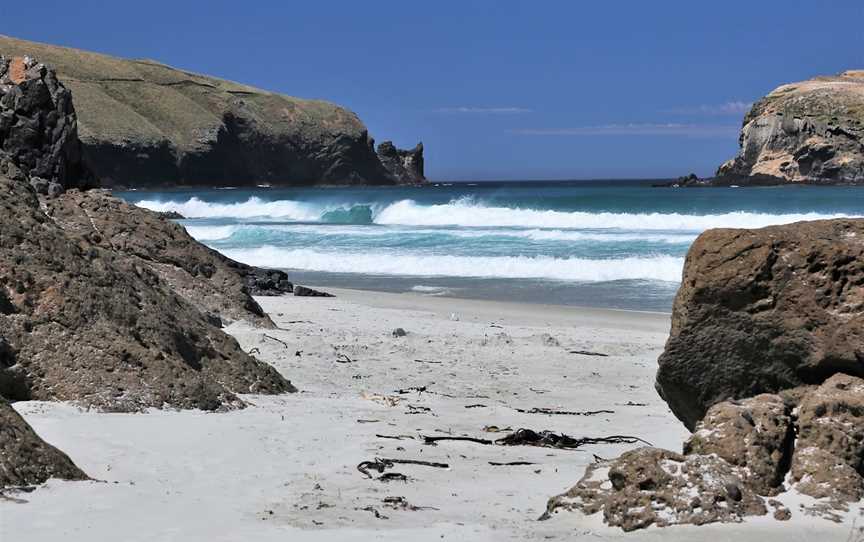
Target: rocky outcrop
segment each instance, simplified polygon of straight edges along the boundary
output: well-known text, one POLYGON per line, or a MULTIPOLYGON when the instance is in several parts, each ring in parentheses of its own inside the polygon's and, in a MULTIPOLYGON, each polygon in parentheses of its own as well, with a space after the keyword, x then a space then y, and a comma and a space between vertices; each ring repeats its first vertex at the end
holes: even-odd
POLYGON ((29 180, 39 192, 56 194, 67 188, 93 185, 93 179, 86 171, 83 162, 81 144, 77 136, 76 114, 70 93, 57 79, 55 74, 44 65, 26 56, 4 57, 0 47, 0 174, 18 180, 29 180))
POLYGON ((236 393, 280 393, 294 389, 276 370, 244 353, 235 340, 222 332, 209 318, 177 293, 149 266, 112 247, 113 239, 94 230, 83 234, 68 230, 45 214, 35 193, 27 183, 0 178, 0 308, 0 325, 11 354, 0 368, 0 385, 9 400, 67 400, 106 410, 136 410, 148 407, 198 408, 208 410, 232 408, 244 405, 236 393))
POLYGON ((753 230, 718 229, 705 232, 693 244, 686 259, 682 283, 674 304, 670 337, 658 362, 656 387, 671 409, 692 430, 711 405, 724 400, 751 397, 761 393, 773 393, 807 384, 819 384, 837 372, 864 377, 864 220, 850 219, 799 223, 753 230))
POLYGON ((402 150, 395 147, 391 141, 385 141, 380 144, 377 149, 377 154, 383 166, 396 178, 402 179, 404 182, 417 184, 425 182, 424 168, 423 147, 422 143, 409 150, 402 150))
POLYGON ((220 79, 182 71, 149 60, 125 60, 84 51, 36 43, 0 36, 0 53, 9 56, 32 56, 52 66, 74 95, 85 163, 106 186, 148 187, 174 185, 228 185, 235 186, 313 184, 395 184, 422 181, 422 146, 405 154, 414 160, 402 168, 391 169, 382 164, 366 127, 354 113, 327 102, 295 98, 220 79))
POLYGON ((246 320, 261 326, 272 327, 272 322, 251 295, 279 295, 293 292, 293 286, 283 271, 258 269, 235 261, 199 243, 187 233, 183 227, 151 211, 134 206, 112 196, 105 190, 91 190, 84 192, 75 190, 53 199, 47 199, 44 204, 46 212, 65 233, 76 238, 81 245, 113 251, 116 255, 130 258, 134 264, 148 267, 188 302, 216 321, 227 323, 238 320, 246 320))
POLYGON ((0 397, 0 488, 26 486, 43 483, 51 478, 71 480, 85 480, 89 478, 72 462, 68 456, 41 439, 26 422, 9 404, 6 400, 0 397))
POLYGON ((793 512, 773 498, 788 490, 784 483, 788 474, 792 489, 815 499, 800 507, 805 513, 839 521, 838 512, 849 511, 849 504, 864 498, 864 380, 839 373, 817 388, 803 388, 794 395, 802 399, 797 417, 793 414, 793 402, 776 395, 766 394, 738 402, 723 402, 712 407, 683 447, 683 454, 647 447, 627 452, 617 458, 592 464, 578 483, 566 493, 550 499, 544 519, 561 510, 574 510, 589 515, 602 511, 605 523, 629 531, 653 525, 700 524, 716 522, 739 522, 748 516, 764 515, 773 507, 776 520, 788 520, 793 512))
POLYGON ((828 184, 864 184, 864 69, 781 86, 754 104, 745 117, 739 140, 740 150, 737 156, 720 166, 713 183, 720 185, 736 184, 741 185, 799 183, 828 184))

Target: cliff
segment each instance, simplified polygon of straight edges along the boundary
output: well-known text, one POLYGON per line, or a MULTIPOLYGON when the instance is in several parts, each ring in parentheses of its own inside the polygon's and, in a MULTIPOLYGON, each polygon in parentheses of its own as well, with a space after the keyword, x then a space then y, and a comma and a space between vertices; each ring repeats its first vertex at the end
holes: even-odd
POLYGON ((864 70, 848 71, 836 76, 817 77, 808 81, 782 85, 754 104, 745 117, 739 140, 740 150, 738 155, 720 166, 712 184, 728 185, 804 183, 813 184, 864 184, 864 70))
POLYGON ((405 152, 411 159, 393 161, 387 145, 383 162, 364 124, 354 113, 328 102, 295 98, 216 78, 183 71, 149 60, 127 60, 80 50, 31 42, 0 35, 0 55, 7 57, 34 57, 56 69, 58 77, 74 95, 78 119, 78 134, 83 145, 84 162, 104 186, 150 187, 154 186, 195 185, 393 184, 423 182, 422 147, 405 152), (394 163, 411 165, 410 170, 387 168, 394 163))

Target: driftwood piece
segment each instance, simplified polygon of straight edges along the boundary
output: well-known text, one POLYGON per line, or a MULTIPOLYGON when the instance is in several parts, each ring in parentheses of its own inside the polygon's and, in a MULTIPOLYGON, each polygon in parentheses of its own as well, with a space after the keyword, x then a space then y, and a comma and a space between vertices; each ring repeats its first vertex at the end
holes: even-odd
MULTIPOLYGON (((400 459, 376 458, 371 461, 364 461, 357 465, 357 470, 369 478, 373 478, 369 471, 375 471, 382 473, 398 464, 409 465, 417 465, 438 468, 449 468, 449 464, 436 462, 418 460, 400 459)), ((395 478, 391 475, 398 475, 403 477, 407 481, 407 477, 399 473, 387 473, 377 479, 384 481, 390 481, 395 478)))
POLYGON ((572 350, 567 352, 571 354, 590 356, 604 357, 608 357, 608 354, 590 351, 580 350, 572 350))
POLYGON ((536 463, 525 461, 500 462, 488 461, 489 465, 496 466, 520 466, 535 465, 536 463))
POLYGON ((614 411, 610 410, 582 411, 562 411, 545 408, 535 408, 537 407, 529 409, 522 409, 516 408, 515 410, 521 413, 532 414, 562 415, 585 416, 590 416, 600 414, 614 414, 614 411))
POLYGON ((633 444, 639 442, 652 446, 649 442, 637 437, 622 435, 614 435, 603 437, 588 437, 574 438, 564 434, 560 434, 549 431, 535 431, 523 428, 494 441, 487 439, 469 437, 449 436, 438 437, 434 436, 423 436, 425 444, 435 444, 441 441, 463 441, 486 445, 516 446, 520 445, 564 449, 577 449, 584 445, 605 444, 633 444))

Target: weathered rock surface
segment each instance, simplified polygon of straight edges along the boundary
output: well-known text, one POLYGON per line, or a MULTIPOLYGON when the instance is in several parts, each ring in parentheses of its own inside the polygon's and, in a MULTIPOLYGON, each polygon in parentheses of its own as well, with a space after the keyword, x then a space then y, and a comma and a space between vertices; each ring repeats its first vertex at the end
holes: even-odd
POLYGON ((544 519, 559 509, 578 510, 588 515, 602 511, 605 523, 629 531, 654 525, 661 527, 677 524, 703 524, 715 522, 739 522, 746 516, 767 514, 767 510, 761 498, 742 482, 742 470, 713 455, 684 455, 656 448, 644 447, 626 453, 615 459, 591 464, 583 477, 570 491, 550 499, 544 519))
POLYGON ((409 152, 394 162, 398 169, 389 170, 376 153, 366 127, 354 113, 327 102, 294 98, 220 79, 182 71, 148 60, 130 60, 0 36, 0 53, 9 56, 30 55, 56 68, 59 76, 74 94, 85 163, 106 186, 229 185, 338 183, 343 184, 395 184, 422 181, 422 147, 409 152))
MULTIPOLYGON (((110 245, 123 240, 120 232, 109 229, 96 243, 93 231, 81 233, 60 225, 42 211, 36 195, 27 183, 0 178, 0 308, 0 327, 11 352, 0 368, 0 379, 7 399, 71 400, 86 406, 109 410, 136 410, 147 407, 199 408, 209 410, 243 406, 235 393, 280 393, 294 389, 276 370, 244 353, 235 340, 222 332, 202 313, 177 293, 149 267, 110 245)), ((85 208, 91 200, 83 199, 85 208)))
POLYGON ((51 478, 57 478, 69 480, 85 480, 89 478, 66 455, 40 438, 27 423, 9 404, 6 400, 0 397, 0 488, 40 484, 51 478))
POLYGON ((799 407, 798 418, 798 437, 792 463, 792 479, 801 493, 817 498, 827 498, 835 508, 845 508, 846 503, 860 501, 864 496, 864 423, 864 379, 838 373, 815 390, 807 394, 799 407))
POLYGON ((46 200, 45 211, 68 235, 75 236, 82 246, 103 248, 131 258, 135 264, 148 266, 176 292, 204 313, 217 317, 226 323, 243 319, 269 328, 274 324, 250 295, 280 295, 292 292, 292 284, 283 271, 258 269, 232 260, 198 242, 188 234, 184 228, 154 212, 131 205, 103 190, 69 191, 60 198, 46 200))
POLYGON ((395 147, 391 141, 385 141, 380 144, 377 149, 378 158, 386 169, 397 178, 404 182, 417 184, 425 182, 423 148, 422 142, 410 150, 402 150, 395 147))
POLYGON ((93 178, 86 172, 83 162, 81 144, 77 136, 76 114, 70 93, 57 79, 55 74, 44 65, 26 56, 5 57, 0 46, 0 174, 18 180, 30 180, 39 193, 55 195, 66 188, 93 185, 93 178))
POLYGON ((710 406, 723 400, 744 398, 822 382, 837 372, 864 377, 864 219, 805 222, 753 230, 720 229, 707 231, 696 240, 687 255, 682 284, 674 303, 670 338, 660 359, 655 385, 674 413, 692 430, 710 406))
POLYGON ((710 455, 714 454, 731 465, 740 468, 742 473, 741 483, 760 495, 772 495, 781 492, 784 478, 789 466, 794 436, 794 431, 789 407, 779 395, 764 394, 738 402, 723 402, 711 407, 703 420, 698 423, 695 432, 684 445, 684 454, 710 455))
POLYGON ((754 104, 745 117, 739 140, 740 150, 737 156, 720 166, 713 184, 780 184, 784 183, 845 184, 864 184, 864 70, 853 70, 834 76, 818 77, 807 81, 782 85, 754 104))
POLYGON ((298 285, 294 287, 294 295, 300 297, 334 297, 333 295, 326 292, 320 291, 310 288, 303 286, 298 285))

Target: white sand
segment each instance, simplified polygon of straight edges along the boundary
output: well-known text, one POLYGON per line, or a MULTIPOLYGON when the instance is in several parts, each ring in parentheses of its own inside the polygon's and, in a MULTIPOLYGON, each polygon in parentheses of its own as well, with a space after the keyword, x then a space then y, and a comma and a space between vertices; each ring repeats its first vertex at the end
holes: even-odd
POLYGON ((687 433, 652 389, 655 364, 668 332, 669 315, 490 302, 331 289, 339 298, 259 298, 282 330, 257 330, 240 323, 229 328, 245 348, 274 365, 303 391, 276 397, 248 396, 249 409, 219 414, 156 411, 146 414, 105 414, 84 412, 65 404, 28 402, 15 405, 42 437, 63 449, 87 473, 106 482, 51 482, 32 493, 15 495, 29 503, 0 502, 0 539, 4 542, 74 540, 98 541, 373 540, 680 540, 733 541, 848 540, 852 519, 841 525, 806 516, 793 507, 793 520, 783 523, 764 517, 743 524, 649 529, 628 534, 603 526, 600 517, 563 512, 544 522, 536 521, 549 497, 572 487, 595 454, 609 458, 637 445, 600 445, 569 452, 529 447, 495 447, 463 442, 423 445, 419 435, 461 435, 496 439, 483 426, 548 429, 576 436, 636 435, 664 448, 679 449, 687 433), (449 470, 401 464, 390 470, 406 474, 410 481, 385 483, 363 477, 356 464, 377 457, 447 462, 449 470), (577 411, 607 409, 615 413, 587 416, 522 414, 514 409, 538 407, 577 411), (388 509, 381 500, 400 495, 413 505, 435 508, 415 511, 388 509), (394 390, 425 385, 430 393, 394 394, 394 390), (374 393, 399 399, 394 407, 374 401, 374 393), (572 354, 567 350, 588 350, 609 354, 608 358, 572 354), (531 461, 531 466, 491 466, 488 462, 531 461), (400 326, 409 334, 395 339, 390 332, 400 326), (376 434, 413 437, 400 440, 378 438, 376 434), (350 357, 352 363, 336 363, 338 353, 350 357))

